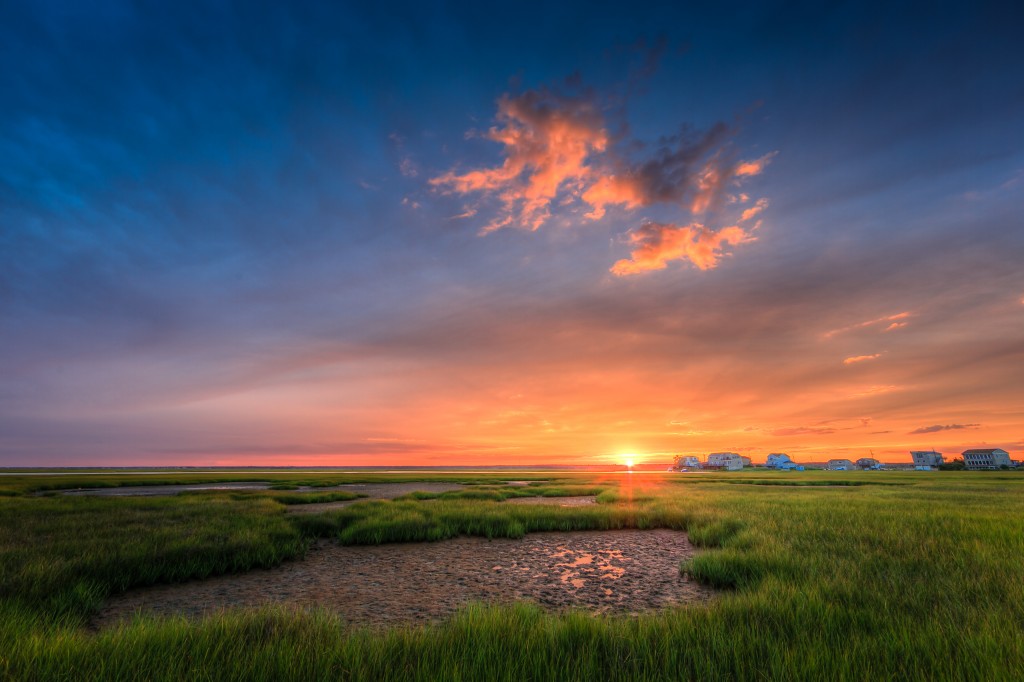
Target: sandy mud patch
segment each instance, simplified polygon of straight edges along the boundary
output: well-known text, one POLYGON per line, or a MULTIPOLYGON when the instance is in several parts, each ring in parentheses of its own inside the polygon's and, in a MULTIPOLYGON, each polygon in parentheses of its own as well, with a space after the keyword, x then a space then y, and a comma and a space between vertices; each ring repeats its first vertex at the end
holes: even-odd
POLYGON ((511 504, 548 504, 565 507, 573 507, 588 506, 597 504, 596 496, 569 496, 567 497, 528 497, 510 498, 504 502, 511 504))
POLYGON ((136 589, 110 599, 92 623, 100 628, 128 619, 137 613, 198 616, 226 608, 282 604, 300 608, 319 607, 334 610, 354 624, 388 625, 439 620, 471 601, 498 602, 529 600, 553 610, 580 608, 597 613, 635 613, 681 603, 705 602, 712 591, 680 575, 679 563, 695 553, 684 532, 665 530, 532 533, 521 540, 462 538, 441 542, 348 547, 325 541, 312 550, 306 558, 269 569, 178 584, 136 589))

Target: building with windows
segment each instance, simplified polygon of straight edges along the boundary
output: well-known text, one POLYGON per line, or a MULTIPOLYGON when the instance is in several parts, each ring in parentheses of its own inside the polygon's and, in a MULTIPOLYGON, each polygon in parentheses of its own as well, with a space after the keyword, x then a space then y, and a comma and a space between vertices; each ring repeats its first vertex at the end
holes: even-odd
POLYGON ((743 460, 739 454, 728 452, 714 453, 709 454, 706 466, 708 468, 731 470, 738 470, 743 468, 743 460))
POLYGON ((845 471, 854 469, 854 463, 848 459, 830 459, 826 465, 826 469, 832 471, 845 471))
POLYGON ((772 453, 768 455, 765 467, 780 470, 792 470, 803 471, 804 467, 792 461, 788 454, 782 453, 772 453))
POLYGON ((700 469, 701 465, 697 456, 677 456, 671 470, 684 471, 695 469, 700 469))
POLYGON ((942 454, 932 450, 930 451, 911 451, 914 468, 917 470, 929 471, 945 463, 942 454))
POLYGON ((883 468, 882 462, 872 457, 859 458, 855 463, 856 467, 863 470, 879 470, 883 468))
POLYGON ((962 454, 964 462, 965 468, 969 470, 989 470, 1012 466, 1008 451, 998 448, 990 449, 971 449, 965 450, 962 454))

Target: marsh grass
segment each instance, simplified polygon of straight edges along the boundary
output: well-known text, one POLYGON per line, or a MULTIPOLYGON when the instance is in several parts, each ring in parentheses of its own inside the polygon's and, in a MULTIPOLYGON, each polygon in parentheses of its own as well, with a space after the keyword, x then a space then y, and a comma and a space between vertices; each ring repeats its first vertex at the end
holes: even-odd
POLYGON ((508 486, 480 485, 469 489, 439 492, 414 491, 401 496, 397 500, 459 500, 502 501, 515 498, 538 497, 548 497, 552 498, 582 496, 596 496, 608 491, 606 486, 580 485, 533 485, 517 487, 508 486))
POLYGON ((343 509, 307 517, 285 515, 282 503, 264 496, 230 494, 133 499, 7 497, 0 500, 0 679, 498 679, 851 679, 1024 680, 1024 575, 1024 476, 1006 475, 806 472, 779 474, 782 481, 809 481, 818 485, 736 485, 726 476, 603 481, 574 478, 574 484, 603 488, 604 504, 572 508, 512 505, 457 497, 356 502, 343 509), (95 634, 80 625, 105 594, 138 584, 172 581, 275 563, 298 555, 313 536, 332 536, 348 543, 411 542, 471 534, 487 537, 517 537, 532 531, 659 527, 683 528, 703 551, 680 569, 722 591, 709 605, 677 608, 632 618, 595 617, 585 613, 549 614, 529 605, 475 606, 440 624, 379 630, 352 628, 335 614, 274 609, 222 613, 200 621, 144 619, 95 634), (819 484, 882 477, 899 486, 819 484))

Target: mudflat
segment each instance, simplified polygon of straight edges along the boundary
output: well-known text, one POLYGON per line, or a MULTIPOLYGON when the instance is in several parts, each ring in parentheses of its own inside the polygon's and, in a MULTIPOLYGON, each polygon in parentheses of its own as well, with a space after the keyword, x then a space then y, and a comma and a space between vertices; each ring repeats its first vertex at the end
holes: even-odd
POLYGON ((465 537, 433 543, 344 546, 332 541, 320 541, 305 558, 270 569, 132 590, 110 599, 91 624, 99 629, 130 618, 135 614, 199 616, 226 608, 251 607, 274 604, 305 608, 321 607, 336 611, 353 624, 388 625, 437 621, 472 601, 504 603, 528 599, 554 611, 577 607, 596 613, 637 613, 683 603, 700 603, 709 599, 713 591, 680 575, 679 562, 693 556, 694 549, 683 532, 662 529, 536 533, 517 540, 465 537))

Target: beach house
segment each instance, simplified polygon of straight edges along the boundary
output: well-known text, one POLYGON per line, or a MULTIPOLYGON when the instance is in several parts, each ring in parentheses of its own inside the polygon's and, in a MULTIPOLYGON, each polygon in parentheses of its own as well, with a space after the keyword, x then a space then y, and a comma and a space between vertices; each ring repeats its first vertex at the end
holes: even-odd
POLYGON ((765 467, 780 470, 801 470, 804 468, 792 461, 788 454, 784 453, 770 453, 767 458, 765 467))
POLYGON ((743 461, 740 455, 736 453, 726 452, 714 453, 709 454, 706 466, 707 468, 729 470, 738 470, 743 468, 743 461))
POLYGON ((962 454, 964 462, 965 468, 969 470, 989 470, 1012 466, 1008 451, 998 448, 992 448, 990 449, 971 449, 965 450, 962 454))
POLYGON ((848 459, 831 459, 827 462, 826 469, 832 471, 845 471, 854 469, 854 465, 852 461, 848 459))
POLYGON ((912 458, 915 470, 928 471, 938 467, 944 463, 943 455, 933 450, 928 451, 911 451, 912 458))
POLYGON ((692 470, 702 468, 698 457, 694 456, 676 456, 673 469, 680 471, 692 470))

